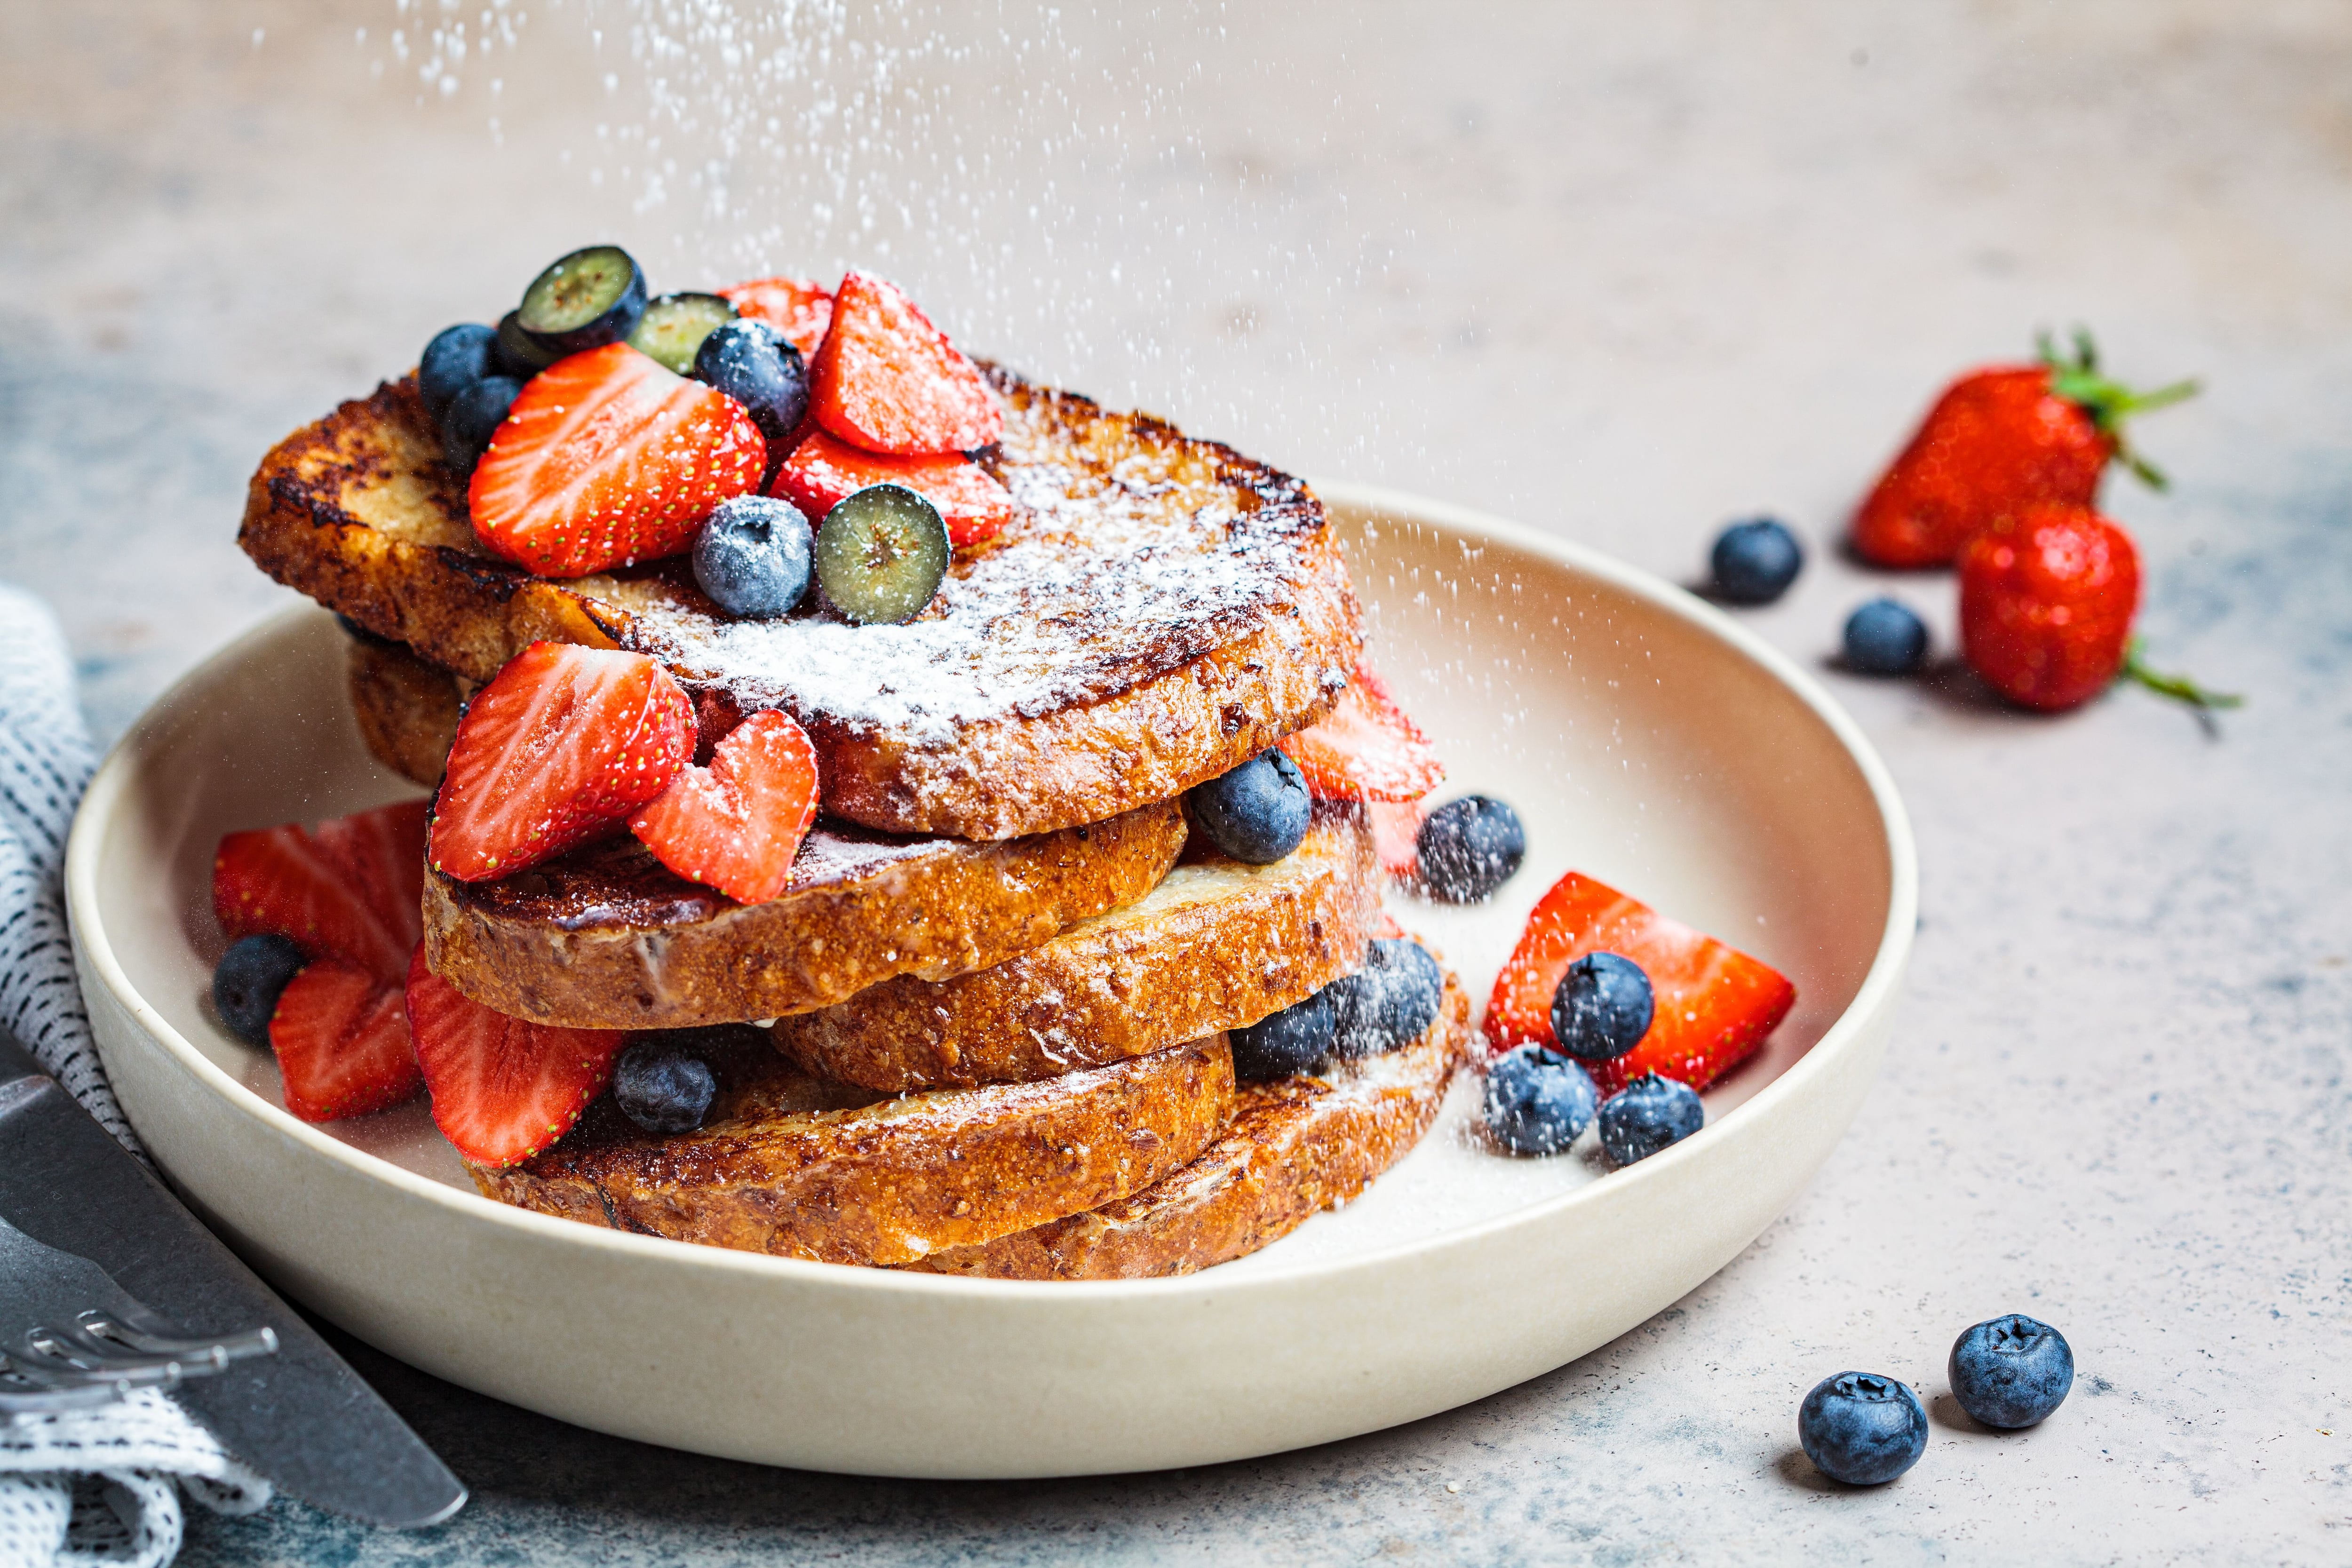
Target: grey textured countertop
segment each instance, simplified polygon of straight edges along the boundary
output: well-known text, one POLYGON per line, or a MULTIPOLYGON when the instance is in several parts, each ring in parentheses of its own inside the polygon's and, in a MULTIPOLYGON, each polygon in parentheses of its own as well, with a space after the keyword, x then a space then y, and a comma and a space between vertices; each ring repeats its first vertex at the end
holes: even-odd
POLYGON ((2055 720, 2009 712, 1948 666, 1923 684, 1825 677, 1884 751, 1916 816, 1926 911, 1906 1007, 1882 1084, 1820 1178, 1748 1253, 1672 1310, 1583 1361, 1468 1409, 1313 1452, 1182 1473, 1016 1485, 900 1483, 763 1470, 603 1439, 352 1352, 476 1489, 456 1522, 415 1536, 371 1533, 295 1506, 192 1524, 187 1563, 1287 1560, 2345 1563, 2352 1550, 2352 447, 2351 14, 2339 5, 2111 5, 1187 7, 1087 18, 1075 8, 859 12, 821 62, 744 5, 486 4, 458 59, 446 33, 469 6, 10 5, 0 23, 0 574, 48 595, 76 643, 93 720, 109 736, 211 646, 285 600, 232 545, 245 479, 265 447, 576 243, 617 237, 667 279, 876 262, 971 341, 1054 381, 1153 407, 1290 468, 1378 480, 1514 515, 1686 580, 1727 517, 1776 509, 1814 546, 1797 591, 1751 623, 1802 659, 1822 659, 1853 603, 1890 588, 1950 633, 1948 579, 1870 576, 1832 547, 1843 513, 1949 372, 2021 351, 2032 327, 2091 321, 2127 377, 2203 374, 2210 390, 2142 431, 2177 488, 2109 493, 2144 545, 2151 654, 2252 699, 2214 727, 2130 689, 2055 720), (1793 1407, 1813 1380, 1849 1365, 1901 1374, 1928 1393, 1937 1420, 1927 1459, 1890 1489, 1833 1489, 1794 1451, 1793 1407), (2077 1348, 2077 1392, 2047 1427, 1996 1437, 1953 1417, 1940 1368, 1961 1326, 2016 1308, 2059 1324, 2077 1348))

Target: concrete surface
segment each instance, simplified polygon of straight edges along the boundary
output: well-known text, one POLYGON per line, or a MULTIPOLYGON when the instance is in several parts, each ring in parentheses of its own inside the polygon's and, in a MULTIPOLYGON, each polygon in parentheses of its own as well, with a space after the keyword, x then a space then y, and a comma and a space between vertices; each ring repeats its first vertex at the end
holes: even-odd
POLYGON ((911 9, 567 0, 513 5, 20 4, 0 23, 0 574, 48 594, 76 642, 93 719, 110 735, 194 658, 283 599, 232 547, 244 479, 274 437, 400 366, 445 321, 485 314, 563 247, 618 237, 667 283, 874 261, 971 342, 1064 384, 1154 407, 1289 468, 1374 479, 1518 515, 1685 579, 1727 517, 1774 508, 1812 542, 1807 576, 1755 626, 1802 658, 1822 658, 1853 603, 1891 588, 1949 637, 1948 579, 1870 576, 1836 553, 1839 519, 1946 374, 2022 350, 2032 327, 2092 321, 2129 378, 2204 374, 2210 391, 2141 432, 2178 487, 2109 494, 2146 550, 2151 655, 2252 699, 2213 727, 2130 689, 2058 720, 2008 712, 1951 667, 1917 684, 1828 677, 1889 757, 1918 824, 1927 910, 1906 1020, 1876 1098, 1814 1186, 1748 1254, 1672 1310, 1585 1361, 1467 1410, 1332 1447, 1210 1471, 1023 1486, 907 1484, 758 1470, 616 1443, 509 1409, 354 1352, 477 1489, 458 1521, 415 1537, 368 1532, 295 1506, 193 1526, 188 1563, 1163 1561, 2341 1563, 2352 1559, 2352 462, 2341 412, 2352 403, 2352 13, 2336 5, 1574 5, 911 9), (1793 1409, 1811 1382, 1852 1365, 1914 1381, 1938 1416, 1927 1458, 1896 1486, 1857 1494, 1823 1484, 1794 1449, 1793 1409), (1940 1369, 1962 1326, 2017 1308, 2062 1326, 2083 1369, 2074 1397, 2044 1429, 1997 1437, 1953 1415, 1940 1369))

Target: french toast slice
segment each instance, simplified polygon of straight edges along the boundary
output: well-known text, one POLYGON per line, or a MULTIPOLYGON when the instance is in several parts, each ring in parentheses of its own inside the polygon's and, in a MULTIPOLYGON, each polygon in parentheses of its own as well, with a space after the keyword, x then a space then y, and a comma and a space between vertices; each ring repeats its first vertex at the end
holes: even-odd
POLYGON ((677 558, 579 579, 548 582, 485 552, 473 535, 462 479, 446 466, 411 376, 292 433, 267 456, 252 480, 238 542, 269 575, 465 678, 484 681, 530 640, 549 639, 627 648, 657 658, 689 689, 709 726, 761 708, 784 708, 816 742, 829 815, 879 830, 998 840, 1107 819, 1226 772, 1328 710, 1360 651, 1359 608, 1320 503, 1301 481, 1142 414, 1118 414, 995 369, 990 378, 1007 406, 1003 442, 983 458, 1024 512, 990 542, 960 552, 932 605, 908 625, 854 626, 814 608, 777 621, 734 621, 717 611, 677 558))
POLYGON ((1180 1041, 1255 1023, 1360 966, 1385 882, 1360 806, 1320 804, 1305 840, 1291 855, 1271 865, 1248 866, 1197 846, 1141 900, 1084 921, 1019 956, 942 981, 899 975, 826 1008, 778 1019, 772 1031, 780 1050, 820 1077, 884 1090, 1034 1079, 1144 1054, 1180 1041))
POLYGON ((1415 1146, 1434 1120, 1454 1071, 1469 1057, 1470 998, 1449 970, 1439 1017, 1418 1041, 1370 1059, 1332 1062, 1318 1072, 1239 1086, 1233 1119, 1205 1152, 1153 1185, 1095 1209, 990 1240, 934 1250, 908 1267, 921 1270, 1020 1279, 1101 1279, 1191 1273, 1251 1253, 1286 1235, 1317 1212, 1349 1201, 1415 1146))
POLYGON ((831 1086, 795 1070, 752 1030, 708 1053, 719 1089, 702 1129, 677 1136, 645 1133, 625 1120, 606 1096, 557 1145, 515 1168, 471 1170, 484 1195, 546 1214, 674 1239, 842 1264, 895 1265, 1037 1226, 1143 1189, 1197 1158, 1226 1124, 1234 1099, 1230 1049, 1222 1036, 1049 1081, 888 1098, 831 1086))
POLYGON ((378 761, 415 783, 436 789, 442 779, 460 715, 463 692, 457 678, 412 655, 404 647, 347 638, 347 686, 353 716, 367 749, 378 761))

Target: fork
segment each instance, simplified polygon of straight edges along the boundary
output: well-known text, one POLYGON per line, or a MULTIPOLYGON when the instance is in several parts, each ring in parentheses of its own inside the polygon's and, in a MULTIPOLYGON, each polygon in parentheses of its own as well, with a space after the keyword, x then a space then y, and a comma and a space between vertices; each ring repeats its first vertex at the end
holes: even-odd
POLYGON ((47 1246, 0 1218, 0 1417, 106 1405, 141 1388, 170 1389, 186 1378, 214 1374, 238 1361, 276 1352, 278 1338, 268 1326, 224 1336, 190 1336, 121 1289, 99 1265, 80 1256, 47 1246))

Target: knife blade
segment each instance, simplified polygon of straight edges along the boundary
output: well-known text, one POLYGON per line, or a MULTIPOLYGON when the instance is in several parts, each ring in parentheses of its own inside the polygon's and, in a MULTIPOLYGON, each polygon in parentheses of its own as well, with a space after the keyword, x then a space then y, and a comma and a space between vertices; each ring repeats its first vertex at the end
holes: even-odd
POLYGON ((121 1288, 194 1334, 226 1333, 266 1325, 278 1336, 279 1352, 181 1385, 176 1400, 236 1458, 300 1500, 368 1523, 404 1528, 438 1523, 463 1507, 467 1490, 440 1459, 333 1350, 61 1089, 9 1032, 0 1028, 0 1215, 34 1239, 96 1261, 121 1288))

